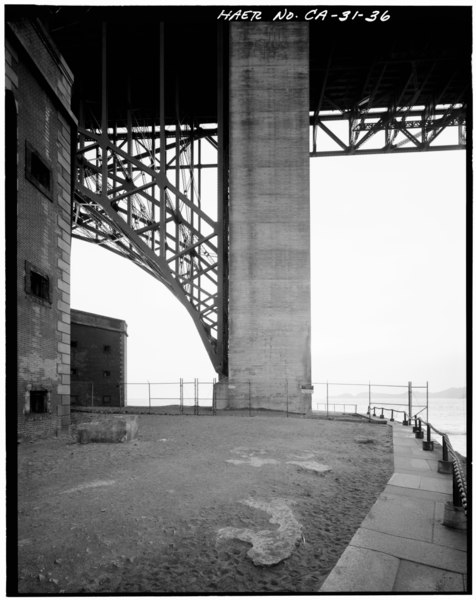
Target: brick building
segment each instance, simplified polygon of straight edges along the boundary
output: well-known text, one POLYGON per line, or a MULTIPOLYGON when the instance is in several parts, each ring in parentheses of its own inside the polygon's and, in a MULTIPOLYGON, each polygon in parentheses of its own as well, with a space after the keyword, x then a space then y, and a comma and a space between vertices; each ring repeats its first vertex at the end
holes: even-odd
MULTIPOLYGON (((5 34, 5 73, 6 77, 5 128, 7 277, 7 317, 17 323, 17 330, 8 338, 7 369, 15 363, 17 399, 16 415, 18 434, 28 436, 49 435, 70 425, 70 269, 72 184, 71 147, 75 140, 76 120, 70 109, 73 75, 39 21, 18 16, 13 10, 6 13, 5 34)), ((10 394, 15 387, 12 380, 8 389, 10 394)))
POLYGON ((127 328, 126 322, 122 320, 82 311, 71 309, 71 404, 81 406, 126 406, 126 401, 127 328))

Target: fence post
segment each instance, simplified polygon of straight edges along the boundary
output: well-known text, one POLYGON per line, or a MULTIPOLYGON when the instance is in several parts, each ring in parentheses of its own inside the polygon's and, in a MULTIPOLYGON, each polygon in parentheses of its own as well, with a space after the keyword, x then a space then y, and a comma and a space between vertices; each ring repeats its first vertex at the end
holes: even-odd
POLYGON ((402 423, 402 425, 407 426, 409 425, 409 421, 407 419, 407 414, 404 410, 404 419, 402 423))
POLYGON ((213 381, 212 401, 212 413, 214 417, 216 414, 216 378, 214 378, 213 381))
POLYGON ((371 421, 371 383, 369 380, 369 408, 368 412, 369 418, 369 424, 371 421))
POLYGON ((412 381, 408 382, 408 420, 411 421, 412 411, 412 381))
POLYGON ((391 416, 390 421, 393 422, 394 422, 394 409, 391 409, 391 416))
POLYGON ((184 415, 183 414, 183 378, 180 378, 179 387, 180 385, 180 414, 184 415))
POLYGON ((194 397, 195 395, 194 404, 194 413, 195 415, 199 415, 199 387, 198 380, 196 377, 194 380, 194 397))
POLYGON ((327 381, 326 383, 326 416, 328 419, 329 415, 329 385, 327 381))

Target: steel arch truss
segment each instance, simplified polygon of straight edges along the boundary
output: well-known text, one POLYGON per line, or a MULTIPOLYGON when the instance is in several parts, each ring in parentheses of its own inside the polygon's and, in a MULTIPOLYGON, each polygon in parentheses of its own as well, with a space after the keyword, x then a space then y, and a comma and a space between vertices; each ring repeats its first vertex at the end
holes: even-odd
POLYGON ((220 229, 217 223, 216 198, 203 207, 202 194, 204 170, 217 168, 217 126, 166 125, 161 132, 153 126, 130 122, 127 127, 103 130, 80 127, 76 169, 77 176, 73 214, 73 237, 94 243, 130 260, 163 283, 182 303, 191 315, 216 370, 221 373, 223 365, 220 325, 223 304, 222 291, 219 280, 218 255, 220 229))

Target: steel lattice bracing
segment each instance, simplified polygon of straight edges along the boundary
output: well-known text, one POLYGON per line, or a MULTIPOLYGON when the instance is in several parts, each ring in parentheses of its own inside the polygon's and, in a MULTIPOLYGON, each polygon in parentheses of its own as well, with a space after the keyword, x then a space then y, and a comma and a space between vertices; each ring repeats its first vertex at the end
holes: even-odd
POLYGON ((331 111, 313 114, 311 118, 312 125, 310 157, 358 155, 370 154, 457 150, 466 148, 466 107, 459 103, 455 106, 440 106, 435 108, 423 107, 398 107, 386 110, 381 109, 346 111, 331 111))
POLYGON ((77 157, 77 180, 73 218, 73 237, 97 244, 129 259, 162 282, 189 309, 215 366, 218 331, 218 286, 217 229, 216 220, 201 208, 202 170, 217 163, 201 163, 204 152, 210 157, 217 153, 216 128, 205 129, 182 126, 167 129, 163 139, 149 128, 132 125, 128 131, 108 132, 107 137, 99 131, 79 128, 79 149, 77 157), (160 150, 163 142, 166 150, 160 150))

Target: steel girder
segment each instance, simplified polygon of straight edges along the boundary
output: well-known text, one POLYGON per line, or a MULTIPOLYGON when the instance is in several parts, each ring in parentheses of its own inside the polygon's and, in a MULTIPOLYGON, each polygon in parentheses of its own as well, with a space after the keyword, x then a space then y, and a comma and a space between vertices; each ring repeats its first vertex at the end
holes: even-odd
POLYGON ((403 107, 394 109, 376 110, 329 111, 311 116, 312 127, 310 157, 336 156, 431 151, 460 150, 466 148, 466 121, 464 105, 459 104, 455 106, 440 106, 433 109, 425 107, 403 107))

